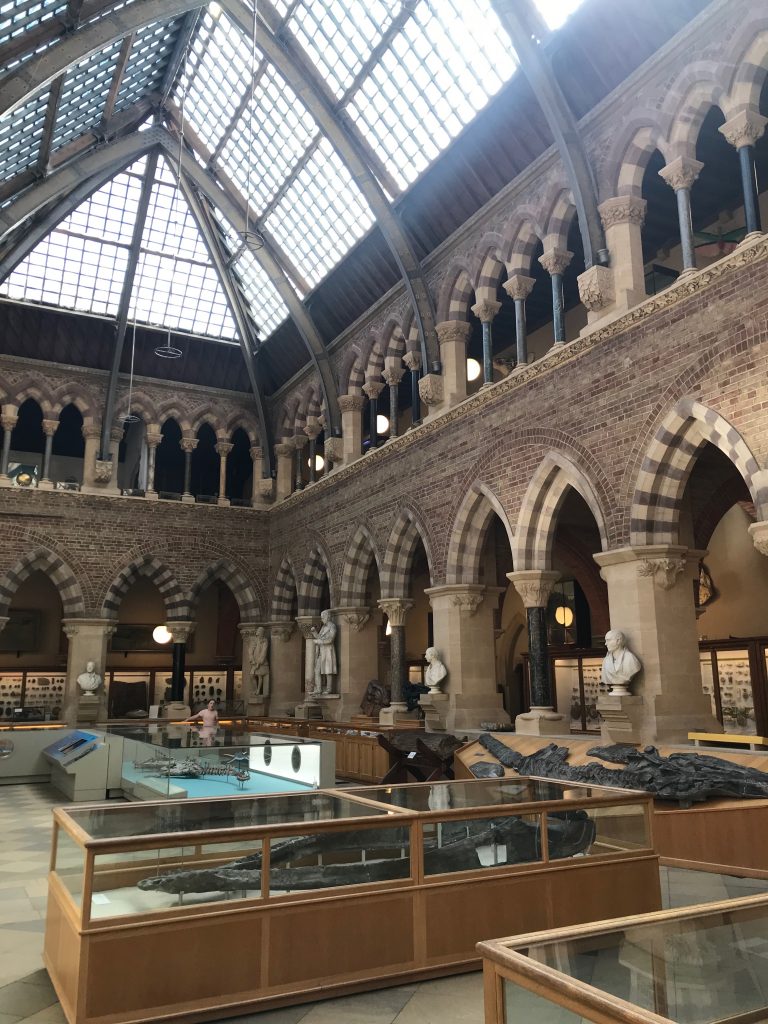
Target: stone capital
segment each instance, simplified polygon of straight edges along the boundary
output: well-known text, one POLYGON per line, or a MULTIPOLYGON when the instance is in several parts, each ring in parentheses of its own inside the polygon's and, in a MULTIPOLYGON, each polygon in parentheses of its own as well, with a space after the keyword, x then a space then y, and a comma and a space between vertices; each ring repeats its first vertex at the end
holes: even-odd
POLYGON ((608 267, 594 265, 577 277, 580 299, 584 306, 591 312, 595 312, 613 304, 615 300, 615 293, 613 271, 608 267))
POLYGON ((451 320, 442 322, 436 325, 436 330, 440 346, 456 343, 466 344, 472 330, 472 325, 467 321, 451 320))
POLYGON ((491 323, 501 308, 501 302, 488 299, 484 299, 479 301, 471 307, 472 313, 483 323, 491 323))
POLYGON ((753 110, 744 110, 728 120, 718 129, 728 142, 737 149, 747 145, 754 145, 756 141, 762 137, 768 118, 753 110))
POLYGON ((246 622, 238 624, 238 629, 244 640, 251 640, 255 638, 259 629, 265 629, 268 633, 267 624, 261 623, 246 622))
POLYGON ((683 189, 690 189, 698 177, 704 165, 702 162, 689 157, 680 156, 673 160, 658 172, 665 182, 676 191, 683 189))
POLYGON ((293 445, 296 450, 300 452, 302 450, 309 444, 309 437, 303 433, 296 433, 293 438, 293 445))
POLYGON ((351 412, 358 413, 362 411, 365 406, 365 398, 361 395, 346 394, 338 397, 338 403, 339 407, 342 414, 351 412))
POLYGON ((261 497, 268 498, 272 497, 274 487, 274 483, 271 477, 259 477, 256 481, 256 488, 257 492, 261 497))
POLYGON ((69 640, 83 633, 101 633, 108 638, 112 636, 117 628, 118 624, 117 620, 96 618, 97 619, 85 618, 64 618, 61 623, 62 630, 69 640))
POLYGON ((338 463, 343 457, 343 438, 331 437, 325 440, 323 447, 324 454, 327 462, 338 463))
POLYGON ((343 606, 332 609, 333 614, 338 616, 357 632, 360 632, 370 620, 372 611, 371 607, 365 606, 343 606))
POLYGON ((18 420, 18 416, 13 414, 4 414, 0 417, 0 421, 5 431, 12 431, 18 420))
POLYGON ((768 521, 758 521, 748 526, 748 531, 752 539, 753 544, 757 551, 763 555, 768 556, 768 521))
POLYGON ((82 435, 85 440, 99 438, 101 433, 100 428, 96 423, 84 423, 81 429, 82 435))
POLYGON ((420 352, 414 351, 407 351, 403 357, 403 362, 408 369, 412 372, 417 372, 421 367, 421 356, 420 352))
POLYGON ((386 598, 378 600, 377 605, 387 617, 390 624, 394 627, 404 626, 406 617, 408 612, 413 606, 413 600, 404 598, 386 598))
POLYGON ((323 428, 318 418, 313 416, 308 417, 304 428, 304 432, 310 440, 317 438, 322 431, 323 428))
POLYGON ((95 483, 109 483, 112 477, 113 463, 111 457, 108 459, 101 459, 97 458, 95 461, 94 476, 95 483))
POLYGON ((547 604, 555 583, 560 577, 560 573, 553 570, 522 570, 510 572, 506 574, 508 580, 512 583, 522 600, 525 608, 545 608, 547 604))
POLYGON ((229 442, 218 442, 215 446, 215 450, 220 457, 225 458, 229 455, 233 448, 233 444, 229 442))
POLYGON ((420 399, 427 407, 440 405, 443 401, 444 393, 444 386, 442 376, 435 374, 427 374, 419 380, 418 386, 420 399))
POLYGON ((661 590, 670 590, 688 569, 694 570, 706 552, 679 545, 660 544, 621 548, 597 553, 593 557, 601 569, 601 576, 605 579, 605 569, 615 565, 637 562, 637 577, 651 580, 661 590))
POLYGON ((161 443, 163 439, 163 435, 160 433, 151 432, 147 431, 146 436, 146 440, 147 446, 151 448, 155 448, 161 443))
POLYGON ((502 287, 509 297, 516 301, 523 301, 527 298, 535 284, 535 278, 520 274, 514 274, 503 283, 502 287))
POLYGON ((302 615, 296 617, 295 621, 301 633, 305 640, 313 639, 313 630, 317 629, 321 624, 321 620, 320 616, 310 615, 302 615))
POLYGON ((604 229, 606 230, 618 224, 631 224, 641 228, 644 224, 648 202, 640 196, 618 196, 606 200, 600 204, 598 208, 604 229))
POLYGON ((120 443, 124 437, 125 431, 124 426, 120 425, 121 426, 112 427, 110 431, 110 438, 112 442, 120 443))
POLYGON ((384 389, 385 385, 384 381, 372 380, 367 380, 363 386, 363 390, 370 400, 376 400, 384 389))
POLYGON ((550 275, 563 274, 570 264, 573 257, 573 253, 569 251, 559 249, 554 247, 545 251, 539 259, 539 263, 550 275))
POLYGON ((384 381, 390 388, 398 386, 403 377, 405 372, 405 368, 401 366, 391 366, 385 368, 382 374, 384 381))
POLYGON ((174 621, 166 622, 166 627, 171 634, 173 643, 185 644, 195 629, 195 622, 174 621))
POLYGON ((197 438, 182 437, 179 442, 180 447, 183 452, 191 454, 197 447, 199 442, 197 438))
POLYGON ((295 630, 295 624, 293 620, 275 620, 264 624, 269 628, 269 632, 271 637, 284 643, 288 642, 295 630))
POLYGON ((42 426, 43 432, 46 437, 55 435, 60 422, 56 420, 42 419, 42 426))
POLYGON ((664 590, 668 590, 672 588, 686 568, 686 560, 682 558, 672 558, 667 557, 663 558, 641 560, 638 566, 638 576, 652 578, 656 586, 664 590))
POLYGON ((250 456, 253 463, 261 463, 263 456, 263 450, 261 446, 252 445, 249 450, 250 456))
POLYGON ((285 439, 274 446, 275 453, 278 458, 291 458, 295 450, 293 440, 291 439, 285 439))
POLYGON ((486 596, 486 586, 479 584, 449 584, 428 588, 424 591, 428 596, 433 609, 442 597, 452 606, 463 612, 467 612, 469 616, 474 616, 486 596))

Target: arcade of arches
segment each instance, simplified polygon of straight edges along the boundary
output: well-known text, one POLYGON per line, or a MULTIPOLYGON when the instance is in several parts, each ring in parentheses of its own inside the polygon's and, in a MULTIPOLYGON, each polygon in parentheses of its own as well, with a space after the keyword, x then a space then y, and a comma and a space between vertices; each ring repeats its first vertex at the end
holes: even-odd
MULTIPOLYGON (((166 697, 173 647, 185 646, 187 704, 211 697, 254 712, 283 716, 306 704, 312 682, 307 655, 322 609, 331 608, 337 629, 335 691, 318 699, 324 717, 349 722, 372 678, 393 687, 384 722, 422 713, 431 727, 459 731, 515 721, 519 730, 556 735, 593 732, 638 742, 684 741, 691 730, 768 735, 768 240, 761 227, 768 210, 768 17, 746 2, 711 5, 583 121, 585 149, 593 163, 609 264, 586 267, 573 197, 554 147, 504 188, 424 262, 437 322, 431 364, 426 363, 406 289, 394 288, 329 346, 335 394, 310 364, 268 396, 268 437, 246 390, 140 377, 108 423, 109 453, 100 448, 108 373, 18 354, 0 355, 2 417, 0 486, 0 717, 25 704, 76 718, 76 679, 89 659, 99 663, 108 684, 101 717, 146 710, 166 697), (630 698, 610 698, 597 685, 607 629, 620 629, 643 666, 630 698), (269 693, 254 693, 252 638, 260 626, 270 634, 269 693), (449 673, 440 693, 424 693, 424 651, 436 647, 449 673), (174 643, 161 647, 151 630, 166 623, 174 643), (482 364, 479 378, 468 379, 467 358, 482 364), (342 426, 332 431, 331 398, 342 426)), ((65 334, 81 331, 84 317, 18 305, 13 315, 65 334)), ((9 332, 8 303, 1 304, 0 331, 9 332)))

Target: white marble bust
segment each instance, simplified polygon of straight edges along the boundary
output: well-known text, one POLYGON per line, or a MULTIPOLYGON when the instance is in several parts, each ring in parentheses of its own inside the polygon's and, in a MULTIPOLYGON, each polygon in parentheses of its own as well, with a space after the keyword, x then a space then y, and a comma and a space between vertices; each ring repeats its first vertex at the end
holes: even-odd
POLYGON ((608 652, 603 661, 601 669, 601 684, 609 688, 611 696, 630 696, 629 684, 641 669, 641 661, 627 648, 625 637, 620 630, 610 629, 605 637, 606 646, 608 652))
POLYGON ((83 694, 94 694, 102 684, 102 677, 95 670, 95 663, 92 661, 88 661, 84 672, 77 677, 77 683, 83 694))
POLYGON ((428 647, 424 656, 428 664, 425 673, 425 683, 429 688, 429 692, 433 694, 441 692, 440 685, 449 672, 441 660, 437 649, 433 647, 428 647))

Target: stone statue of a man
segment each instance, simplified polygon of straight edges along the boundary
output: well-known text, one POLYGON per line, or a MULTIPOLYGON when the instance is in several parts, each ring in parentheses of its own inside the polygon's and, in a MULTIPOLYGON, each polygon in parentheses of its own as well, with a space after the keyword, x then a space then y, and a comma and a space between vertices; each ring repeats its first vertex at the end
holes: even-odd
POLYGON ((99 688, 102 682, 102 678, 100 674, 96 672, 94 661, 88 661, 84 672, 77 677, 77 683, 81 691, 85 694, 94 694, 99 688))
POLYGON ((610 629, 605 637, 607 652, 602 664, 601 673, 601 684, 609 688, 610 694, 614 696, 630 696, 629 683, 640 670, 642 666, 638 658, 627 648, 625 637, 620 630, 610 629))
POLYGON ((314 666, 314 693, 319 694, 331 694, 333 687, 333 680, 337 673, 337 663, 335 647, 335 643, 337 628, 332 619, 330 609, 321 611, 321 625, 319 629, 312 629, 312 633, 316 647, 316 654, 314 666))
POLYGON ((441 660, 437 649, 433 647, 428 647, 424 656, 428 664, 425 673, 425 682, 429 689, 429 693, 440 693, 440 685, 449 672, 441 660))
POLYGON ((251 670, 253 685, 252 696, 266 696, 269 692, 270 669, 269 664, 269 640, 265 628, 260 626, 257 630, 252 642, 251 670))

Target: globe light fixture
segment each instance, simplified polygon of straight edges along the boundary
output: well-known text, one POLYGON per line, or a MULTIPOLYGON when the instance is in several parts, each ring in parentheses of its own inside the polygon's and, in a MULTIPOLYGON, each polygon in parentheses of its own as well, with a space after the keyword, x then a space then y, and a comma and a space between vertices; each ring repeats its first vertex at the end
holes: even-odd
POLYGON ((555 621, 560 625, 566 628, 570 627, 574 620, 574 615, 572 609, 567 606, 560 606, 555 609, 555 621))
MULTIPOLYGON (((316 454, 314 460, 314 465, 316 473, 323 470, 325 463, 324 457, 320 454, 316 454)), ((311 470, 311 459, 307 458, 307 465, 311 470)))
POLYGON ((469 382, 475 381, 481 375, 482 368, 478 360, 469 357, 466 362, 466 377, 469 382))
POLYGON ((376 425, 377 433, 380 435, 386 434, 389 430, 389 420, 384 414, 378 414, 376 420, 376 425))
POLYGON ((172 635, 165 625, 160 625, 155 627, 152 634, 154 641, 159 644, 166 644, 172 640, 172 635))

